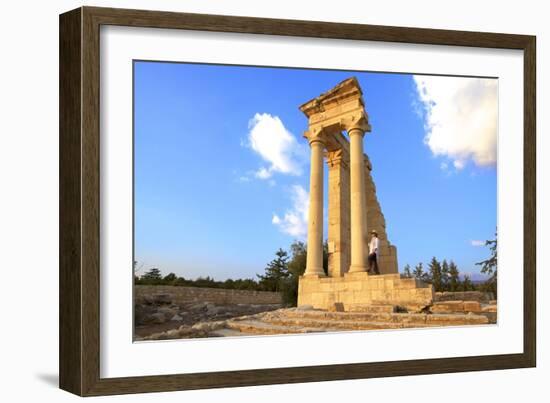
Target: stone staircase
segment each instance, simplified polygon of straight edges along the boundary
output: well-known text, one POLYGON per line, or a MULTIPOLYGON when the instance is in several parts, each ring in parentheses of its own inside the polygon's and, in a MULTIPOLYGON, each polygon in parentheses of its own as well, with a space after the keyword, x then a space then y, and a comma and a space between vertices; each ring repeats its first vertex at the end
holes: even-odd
POLYGON ((337 332, 353 330, 370 330, 416 328, 451 326, 482 325, 490 323, 486 316, 470 313, 437 314, 427 313, 403 313, 395 312, 395 306, 366 306, 363 311, 345 312, 331 312, 320 310, 305 310, 297 308, 280 309, 276 311, 268 312, 236 318, 226 321, 224 328, 214 330, 211 336, 232 336, 255 335, 284 334, 294 334, 318 332, 337 332))

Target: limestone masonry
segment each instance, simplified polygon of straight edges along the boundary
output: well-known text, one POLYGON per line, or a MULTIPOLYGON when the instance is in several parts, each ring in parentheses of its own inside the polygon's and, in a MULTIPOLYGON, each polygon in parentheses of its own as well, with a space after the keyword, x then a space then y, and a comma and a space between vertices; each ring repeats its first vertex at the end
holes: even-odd
POLYGON ((308 244, 306 270, 299 283, 298 306, 309 305, 321 309, 332 309, 336 306, 343 310, 349 310, 356 305, 384 303, 414 307, 431 305, 433 298, 432 286, 413 279, 402 279, 398 273, 397 250, 388 240, 385 219, 376 194, 376 188, 371 175, 372 166, 367 155, 363 151, 363 140, 365 133, 371 130, 360 87, 356 78, 348 78, 327 92, 303 104, 300 109, 308 118, 309 128, 303 135, 309 142, 311 150, 310 199, 308 223, 308 244), (328 164, 328 277, 323 270, 323 159, 328 164), (375 276, 367 274, 368 243, 370 230, 376 230, 379 238, 378 262, 381 275, 375 276))
POLYGON ((282 304, 280 293, 274 292, 246 290, 226 289, 173 286, 149 285, 134 285, 135 300, 139 302, 144 299, 153 298, 158 295, 166 295, 172 303, 179 304, 197 302, 207 302, 221 304, 282 304))

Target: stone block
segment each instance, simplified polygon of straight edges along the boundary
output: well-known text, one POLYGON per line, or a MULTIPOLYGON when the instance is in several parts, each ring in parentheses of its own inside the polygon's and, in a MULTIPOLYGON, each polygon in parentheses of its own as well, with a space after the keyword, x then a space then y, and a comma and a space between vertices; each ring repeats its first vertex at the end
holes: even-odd
POLYGON ((335 302, 329 306, 329 312, 344 312, 344 304, 341 302, 335 302))
POLYGON ((409 301, 414 300, 415 295, 413 289, 412 292, 408 289, 397 289, 398 293, 397 300, 402 301, 409 301))
POLYGON ((315 277, 301 277, 299 284, 299 304, 310 304, 318 309, 333 309, 334 303, 342 303, 346 309, 353 304, 370 304, 374 301, 383 304, 395 305, 399 304, 421 309, 432 302, 433 287, 417 282, 413 279, 402 279, 398 273, 379 275, 370 275, 364 272, 357 273, 347 273, 342 277, 319 278, 315 277))
POLYGON ((360 304, 355 304, 350 306, 348 310, 350 312, 359 312, 380 313, 391 313, 395 312, 395 306, 386 304, 364 304, 358 303, 360 304))
POLYGON ((417 325, 422 325, 426 323, 426 319, 427 315, 426 314, 414 313, 395 313, 394 315, 393 313, 392 321, 406 324, 417 325))
POLYGON ((395 287, 399 289, 413 289, 417 288, 417 286, 416 279, 412 278, 403 278, 405 279, 400 279, 395 281, 395 287))
POLYGON ((481 312, 481 306, 480 302, 476 301, 464 301, 464 311, 467 312, 472 312, 477 313, 481 312))
POLYGON ((481 308, 481 312, 497 312, 497 305, 486 305, 481 308))
POLYGON ((369 277, 369 274, 366 272, 346 272, 344 276, 345 278, 354 279, 364 280, 367 281, 369 277))
POLYGON ((455 325, 462 325, 485 324, 489 323, 487 317, 481 315, 469 314, 432 314, 426 316, 426 323, 432 325, 450 326, 455 325))
POLYGON ((432 307, 430 308, 431 312, 436 313, 449 313, 464 312, 464 301, 447 301, 445 302, 438 302, 434 303, 432 307))

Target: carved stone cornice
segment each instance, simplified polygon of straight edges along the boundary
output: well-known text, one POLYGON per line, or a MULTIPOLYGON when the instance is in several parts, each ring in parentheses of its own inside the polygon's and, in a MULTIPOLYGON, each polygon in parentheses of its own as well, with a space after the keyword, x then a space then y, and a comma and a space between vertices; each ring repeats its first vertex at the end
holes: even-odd
POLYGON ((358 107, 363 107, 362 92, 357 80, 354 76, 343 81, 328 91, 313 99, 301 105, 299 109, 309 118, 315 115, 319 115, 329 110, 334 109, 353 102, 358 103, 358 107))
POLYGON ((368 120, 368 116, 366 112, 361 89, 356 78, 352 77, 342 82, 327 92, 303 104, 299 109, 307 116, 310 130, 317 131, 332 131, 333 134, 337 132, 358 130, 362 130, 363 133, 371 130, 368 120))

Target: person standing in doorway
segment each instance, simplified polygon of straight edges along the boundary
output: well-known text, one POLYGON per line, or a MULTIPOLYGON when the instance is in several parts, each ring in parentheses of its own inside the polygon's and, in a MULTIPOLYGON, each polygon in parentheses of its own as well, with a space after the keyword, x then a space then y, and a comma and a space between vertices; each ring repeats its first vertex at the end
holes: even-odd
POLYGON ((379 242, 378 235, 376 230, 371 230, 371 239, 369 243, 369 254, 368 258, 369 268, 369 273, 372 274, 374 269, 374 274, 380 274, 378 266, 378 260, 379 242))

